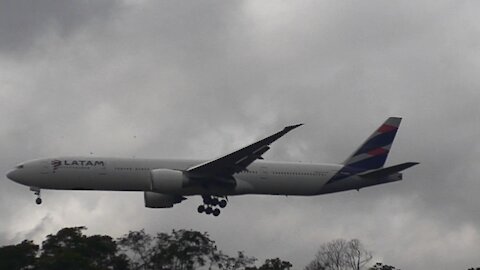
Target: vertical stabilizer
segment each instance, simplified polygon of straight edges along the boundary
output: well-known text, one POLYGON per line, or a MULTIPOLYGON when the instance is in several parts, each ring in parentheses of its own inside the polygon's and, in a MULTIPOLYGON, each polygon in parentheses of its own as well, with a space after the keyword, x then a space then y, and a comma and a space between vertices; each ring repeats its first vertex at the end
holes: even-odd
POLYGON ((401 118, 397 117, 390 117, 353 153, 350 157, 343 162, 344 165, 351 167, 360 168, 368 170, 380 168, 384 165, 395 137, 401 121, 401 118))
POLYGON ((328 182, 333 182, 352 175, 375 169, 381 168, 385 163, 400 124, 402 118, 396 117, 390 117, 377 129, 367 139, 352 155, 343 162, 345 166, 328 182))

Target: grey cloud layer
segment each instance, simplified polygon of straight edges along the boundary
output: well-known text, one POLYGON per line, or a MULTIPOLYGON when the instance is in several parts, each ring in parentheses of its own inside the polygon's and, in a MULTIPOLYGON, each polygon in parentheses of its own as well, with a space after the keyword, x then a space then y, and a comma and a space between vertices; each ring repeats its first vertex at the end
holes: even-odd
POLYGON ((246 1, 237 3, 197 1, 188 2, 124 1, 81 2, 31 1, 1 1, 0 6, 0 58, 1 168, 5 172, 17 162, 43 156, 83 154, 126 156, 210 158, 229 151, 289 124, 305 122, 305 126, 274 144, 266 158, 276 160, 300 160, 320 162, 341 162, 386 116, 397 115, 405 117, 388 162, 421 161, 421 166, 406 172, 404 182, 363 190, 311 198, 293 198, 252 196, 236 198, 217 220, 194 213, 199 198, 192 198, 171 210, 162 211, 143 209, 142 194, 45 191, 43 207, 36 207, 28 189, 5 180, 0 185, 0 213, 7 218, 0 228, 0 244, 11 243, 28 236, 37 239, 63 226, 86 225, 91 233, 118 235, 132 229, 146 228, 150 233, 182 227, 208 231, 223 249, 232 252, 242 250, 262 258, 276 256, 291 260, 298 269, 309 262, 320 243, 339 237, 360 239, 375 252, 376 257, 403 269, 459 269, 480 264, 476 255, 480 249, 477 189, 479 121, 478 37, 477 4, 473 2, 415 3, 372 1, 367 3, 246 1))

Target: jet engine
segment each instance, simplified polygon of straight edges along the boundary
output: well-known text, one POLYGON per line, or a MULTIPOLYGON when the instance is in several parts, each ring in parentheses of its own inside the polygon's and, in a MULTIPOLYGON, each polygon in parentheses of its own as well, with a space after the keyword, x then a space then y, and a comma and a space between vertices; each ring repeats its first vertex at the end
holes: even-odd
POLYGON ((186 185, 188 181, 188 177, 184 175, 184 173, 180 171, 168 169, 156 169, 151 171, 151 185, 152 191, 163 193, 177 193, 181 191, 184 185, 186 185))
POLYGON ((169 208, 173 207, 174 204, 179 203, 187 198, 177 195, 164 194, 153 192, 146 191, 144 193, 145 207, 150 208, 169 208))

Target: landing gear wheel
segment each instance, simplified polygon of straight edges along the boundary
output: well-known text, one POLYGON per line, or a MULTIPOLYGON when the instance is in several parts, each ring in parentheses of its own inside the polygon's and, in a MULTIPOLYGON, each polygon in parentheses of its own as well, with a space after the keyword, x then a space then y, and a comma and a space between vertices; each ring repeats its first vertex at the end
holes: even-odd
POLYGON ((39 205, 43 202, 42 201, 40 197, 40 190, 41 192, 40 188, 36 187, 30 187, 30 190, 34 192, 34 195, 38 196, 37 197, 35 201, 37 205, 39 205))
POLYGON ((212 200, 212 198, 208 196, 203 196, 203 203, 206 205, 210 205, 212 200))
POLYGON ((227 204, 227 201, 223 199, 219 202, 219 206, 222 208, 225 208, 227 204))
POLYGON ((219 216, 221 212, 220 208, 225 208, 228 202, 226 196, 203 195, 202 197, 203 201, 203 205, 198 206, 197 211, 200 213, 204 213, 208 215, 212 214, 215 216, 219 216))

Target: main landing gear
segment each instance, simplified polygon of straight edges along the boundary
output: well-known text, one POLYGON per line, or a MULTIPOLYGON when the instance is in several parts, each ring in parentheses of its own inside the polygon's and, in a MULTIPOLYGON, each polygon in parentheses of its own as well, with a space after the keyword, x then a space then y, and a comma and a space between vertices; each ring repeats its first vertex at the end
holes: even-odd
POLYGON ((200 213, 204 213, 208 215, 213 214, 213 216, 218 216, 221 212, 219 208, 217 208, 217 206, 221 208, 222 208, 226 207, 227 203, 227 198, 220 197, 214 196, 208 196, 204 195, 203 197, 202 195, 203 201, 203 205, 198 206, 197 211, 200 213))
POLYGON ((40 196, 40 189, 35 187, 30 187, 30 190, 34 192, 34 193, 37 197, 35 201, 37 205, 40 205, 42 202, 42 200, 40 196))

